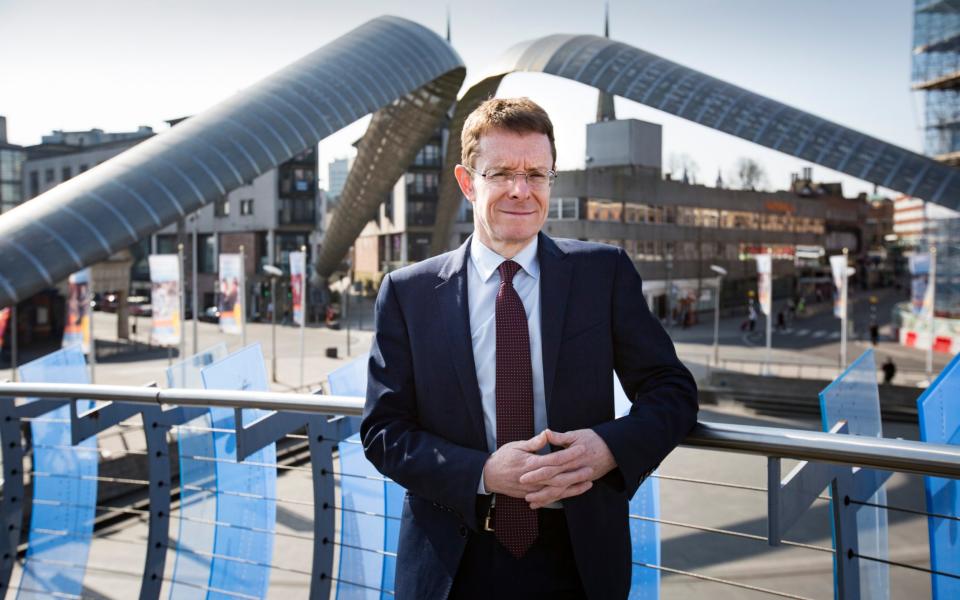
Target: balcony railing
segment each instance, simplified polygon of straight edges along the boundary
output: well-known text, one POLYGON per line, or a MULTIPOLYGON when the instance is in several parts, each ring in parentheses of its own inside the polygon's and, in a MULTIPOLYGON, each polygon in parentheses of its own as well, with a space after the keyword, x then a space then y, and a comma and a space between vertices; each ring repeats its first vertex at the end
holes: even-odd
MULTIPOLYGON (((357 505, 344 493, 346 480, 367 481, 377 493, 390 495, 388 481, 370 472, 350 472, 343 458, 348 444, 356 444, 354 418, 362 413, 362 399, 343 396, 100 385, 0 383, 0 429, 4 475, 0 522, 7 525, 6 535, 0 535, 0 591, 27 580, 32 551, 62 533, 48 529, 37 531, 37 511, 67 511, 78 507, 67 498, 30 507, 28 488, 47 477, 67 478, 100 486, 96 506, 80 506, 98 515, 89 526, 95 541, 108 535, 93 525, 126 516, 146 520, 148 530, 142 537, 142 572, 134 573, 111 564, 94 564, 72 555, 53 565, 63 574, 98 571, 126 578, 140 576, 139 598, 159 598, 162 586, 182 585, 217 591, 212 581, 199 584, 164 574, 169 550, 179 557, 231 560, 219 550, 208 553, 184 546, 182 533, 186 527, 218 527, 262 537, 265 544, 309 544, 313 553, 308 568, 297 569, 284 562, 234 562, 285 576, 289 587, 297 577, 311 598, 329 598, 337 586, 392 594, 392 581, 385 568, 364 579, 363 570, 345 564, 361 553, 376 553, 386 562, 396 554, 384 546, 386 523, 397 519, 386 499, 379 511, 357 505), (212 517, 189 514, 191 492, 215 493, 224 503, 223 474, 202 486, 186 483, 175 471, 195 458, 182 436, 184 431, 205 431, 235 439, 235 459, 215 459, 217 468, 241 460, 252 467, 283 476, 309 478, 312 497, 284 498, 280 485, 258 498, 275 506, 312 512, 295 531, 281 531, 280 520, 267 528, 229 520, 222 511, 212 517), (79 447, 98 437, 100 471, 76 473, 69 461, 44 465, 38 453, 55 446, 58 452, 79 447), (69 424, 70 439, 52 445, 49 439, 23 437, 21 427, 56 420, 69 424), (348 515, 383 521, 379 539, 363 539, 343 523, 348 515), (236 410, 232 428, 196 424, 212 408, 236 410), (267 447, 276 447, 277 460, 255 459, 267 447), (171 522, 180 522, 180 545, 171 540, 171 522), (122 436, 122 447, 111 452, 106 440, 122 436), (121 460, 136 461, 133 471, 114 464, 121 460), (256 420, 246 419, 241 411, 260 409, 256 420), (35 515, 29 522, 24 518, 29 510, 35 515)), ((767 457, 767 486, 753 486, 659 473, 656 478, 767 493, 767 535, 758 535, 634 514, 631 518, 716 535, 734 536, 762 543, 832 553, 836 560, 836 587, 841 598, 859 598, 858 575, 863 564, 874 562, 931 573, 925 566, 894 561, 858 550, 855 533, 856 509, 870 502, 857 496, 856 467, 960 480, 960 447, 899 440, 843 435, 843 425, 835 433, 701 422, 683 442, 689 448, 767 457), (805 509, 829 487, 834 498, 832 516, 839 553, 832 548, 782 539, 783 534, 805 509), (783 459, 810 461, 804 475, 779 476, 783 459), (804 479, 806 485, 795 487, 796 479, 804 479)), ((780 597, 803 598, 793 592, 667 566, 673 557, 667 555, 657 564, 634 562, 640 568, 780 597)), ((50 580, 40 592, 55 593, 57 582, 50 580)), ((956 515, 933 515, 947 520, 960 520, 956 515)))

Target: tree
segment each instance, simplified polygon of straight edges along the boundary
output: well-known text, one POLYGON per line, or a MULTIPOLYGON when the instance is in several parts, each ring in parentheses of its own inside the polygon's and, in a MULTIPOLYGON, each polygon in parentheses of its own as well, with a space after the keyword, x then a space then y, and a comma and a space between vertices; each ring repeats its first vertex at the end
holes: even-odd
POLYGON ((766 180, 766 176, 764 168, 754 159, 747 157, 741 157, 737 162, 735 168, 735 179, 741 189, 753 191, 765 184, 766 180))
POLYGON ((671 153, 669 161, 669 166, 671 174, 671 178, 675 180, 681 180, 686 176, 687 182, 691 184, 696 184, 699 171, 699 166, 693 158, 688 153, 671 153))

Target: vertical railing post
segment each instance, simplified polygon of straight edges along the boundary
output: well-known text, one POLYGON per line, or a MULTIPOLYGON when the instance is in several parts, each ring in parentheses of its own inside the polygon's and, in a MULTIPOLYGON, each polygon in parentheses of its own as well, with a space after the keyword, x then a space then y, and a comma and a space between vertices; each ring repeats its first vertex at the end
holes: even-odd
POLYGON ((835 542, 835 595, 838 600, 860 600, 860 569, 856 505, 851 504, 849 495, 855 490, 852 471, 847 467, 836 469, 837 473, 831 484, 831 492, 835 542))
POLYGON ((146 442, 149 479, 149 520, 147 546, 139 600, 155 600, 160 597, 169 539, 171 496, 171 467, 167 435, 170 425, 161 419, 162 409, 147 407, 141 414, 146 442))
POLYGON ((333 472, 333 452, 338 440, 336 425, 322 417, 311 419, 308 429, 312 474, 314 509, 314 538, 310 593, 311 600, 326 599, 330 597, 333 578, 336 512, 335 483, 333 472))
POLYGON ((16 560, 23 519, 24 490, 23 467, 24 451, 21 442, 20 421, 15 412, 15 399, 11 397, 0 397, 0 441, 2 447, 3 483, 2 501, 0 501, 0 552, 0 599, 8 594, 14 564, 16 560))

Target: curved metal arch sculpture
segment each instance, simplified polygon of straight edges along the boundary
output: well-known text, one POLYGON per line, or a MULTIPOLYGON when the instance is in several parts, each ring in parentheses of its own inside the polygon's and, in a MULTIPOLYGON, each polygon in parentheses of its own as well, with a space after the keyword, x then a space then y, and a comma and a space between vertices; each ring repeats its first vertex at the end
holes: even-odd
MULTIPOLYGON (((459 135, 465 119, 482 101, 496 93, 501 80, 510 73, 524 71, 548 73, 589 85, 607 93, 624 97, 694 122, 908 195, 914 195, 954 209, 960 208, 960 178, 956 169, 921 155, 858 132, 623 43, 592 35, 553 35, 513 46, 500 60, 490 74, 470 88, 459 101, 452 121, 445 165, 459 163, 461 149, 459 135)), ((441 177, 439 203, 432 250, 436 254, 446 249, 450 228, 463 198, 450 168, 441 177)))
POLYGON ((7 306, 61 280, 74 271, 101 260, 220 197, 314 145, 328 135, 367 114, 378 110, 373 120, 384 139, 369 141, 369 147, 388 140, 397 147, 415 147, 440 124, 436 111, 427 110, 400 124, 395 122, 422 105, 450 107, 466 73, 461 59, 444 39, 421 25, 396 17, 380 17, 362 25, 246 89, 181 124, 60 185, 0 217, 0 307, 7 306))

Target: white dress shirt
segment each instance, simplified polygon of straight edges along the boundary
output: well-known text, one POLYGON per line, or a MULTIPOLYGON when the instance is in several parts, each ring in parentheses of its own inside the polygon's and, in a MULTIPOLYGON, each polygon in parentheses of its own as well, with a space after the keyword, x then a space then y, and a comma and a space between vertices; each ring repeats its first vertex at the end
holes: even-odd
MULTIPOLYGON (((471 241, 470 256, 468 263, 468 298, 472 344, 476 373, 481 395, 486 437, 489 453, 497 450, 496 435, 496 321, 495 317, 496 299, 500 283, 498 267, 506 259, 485 246, 474 236, 471 241)), ((522 267, 513 277, 513 286, 521 299, 527 318, 532 372, 533 394, 534 435, 547 428, 541 337, 539 262, 537 257, 538 241, 536 237, 512 259, 522 267)), ((486 493, 482 476, 477 491, 482 494, 486 493)))

